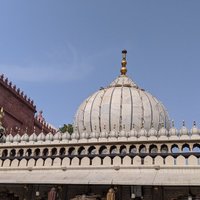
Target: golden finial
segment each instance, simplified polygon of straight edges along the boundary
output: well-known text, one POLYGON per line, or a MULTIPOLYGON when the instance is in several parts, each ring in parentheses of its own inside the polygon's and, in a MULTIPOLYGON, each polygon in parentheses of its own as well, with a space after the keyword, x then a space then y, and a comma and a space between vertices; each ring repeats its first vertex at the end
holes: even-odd
POLYGON ((2 120, 4 116, 4 112, 3 107, 1 107, 0 112, 0 125, 2 125, 2 120))
POLYGON ((126 75, 127 71, 126 65, 127 65, 126 57, 127 51, 128 50, 122 50, 122 59, 121 64, 122 66, 120 71, 121 73, 121 75, 126 75))

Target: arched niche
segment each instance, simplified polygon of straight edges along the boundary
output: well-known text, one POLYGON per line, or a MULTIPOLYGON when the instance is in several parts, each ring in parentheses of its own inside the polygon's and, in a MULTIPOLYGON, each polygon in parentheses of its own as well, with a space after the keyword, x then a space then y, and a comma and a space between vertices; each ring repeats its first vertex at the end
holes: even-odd
POLYGON ((130 156, 125 156, 122 160, 123 165, 128 166, 132 164, 132 160, 130 156))
POLYGON ((144 159, 144 165, 153 165, 153 160, 151 156, 146 156, 144 159))
POLYGON ((105 156, 107 157, 103 158, 103 166, 110 166, 111 164, 111 158, 109 156, 105 156))
POLYGON ((81 166, 89 166, 90 164, 90 159, 87 157, 83 157, 81 160, 81 166))
POLYGON ((22 167, 26 167, 27 165, 27 161, 24 157, 21 161, 20 159, 19 166, 22 167))
POLYGON ((60 167, 61 165, 61 159, 59 158, 55 158, 53 161, 53 166, 60 167))
POLYGON ((19 163, 19 160, 17 159, 15 159, 11 161, 11 167, 18 167, 19 163))
POLYGON ((66 158, 63 158, 62 163, 62 167, 66 167, 70 165, 70 159, 68 157, 64 157, 66 158))
POLYGON ((115 166, 121 165, 122 164, 122 160, 119 156, 115 156, 113 159, 112 164, 115 166))
POLYGON ((92 161, 92 166, 100 166, 101 164, 101 158, 100 158, 97 156, 93 158, 92 161))

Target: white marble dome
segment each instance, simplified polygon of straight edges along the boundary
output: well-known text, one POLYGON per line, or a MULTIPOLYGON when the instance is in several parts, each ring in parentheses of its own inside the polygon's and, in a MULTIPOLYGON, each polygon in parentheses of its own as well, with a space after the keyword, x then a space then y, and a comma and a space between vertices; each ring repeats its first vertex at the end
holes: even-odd
POLYGON ((105 131, 109 132, 115 129, 115 131, 120 132, 124 127, 126 131, 131 131, 133 126, 137 131, 144 127, 147 131, 151 129, 151 125, 153 124, 155 129, 158 130, 163 126, 168 130, 170 126, 169 118, 166 110, 161 102, 156 99, 156 98, 146 91, 138 87, 126 74, 126 60, 123 57, 122 64, 121 75, 114 80, 108 87, 102 88, 87 98, 79 107, 75 116, 75 120, 74 124, 79 134, 85 132, 90 133, 94 131, 99 132, 105 131), (122 71, 125 68, 125 72, 122 71), (125 61, 125 65, 123 65, 125 61))

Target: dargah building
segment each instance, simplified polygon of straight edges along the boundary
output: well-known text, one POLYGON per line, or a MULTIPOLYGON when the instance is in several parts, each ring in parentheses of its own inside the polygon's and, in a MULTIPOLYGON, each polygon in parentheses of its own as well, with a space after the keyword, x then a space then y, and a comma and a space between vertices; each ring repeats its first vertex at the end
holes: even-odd
POLYGON ((173 122, 171 122, 165 107, 157 98, 137 85, 127 74, 126 50, 123 50, 120 74, 106 87, 99 90, 87 98, 78 108, 75 117, 73 133, 50 132, 46 133, 42 129, 39 134, 34 130, 29 135, 25 129, 22 133, 7 130, 3 123, 6 113, 1 108, 0 117, 1 122, 0 127, 1 138, 0 149, 0 200, 123 200, 200 200, 200 132, 194 121, 193 127, 187 128, 184 122, 180 130, 176 129, 173 122))

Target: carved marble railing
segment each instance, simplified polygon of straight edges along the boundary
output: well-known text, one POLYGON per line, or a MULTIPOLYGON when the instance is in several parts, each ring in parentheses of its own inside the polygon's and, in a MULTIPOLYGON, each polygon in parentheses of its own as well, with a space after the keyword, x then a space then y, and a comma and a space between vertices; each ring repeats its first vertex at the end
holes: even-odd
POLYGON ((176 129, 174 126, 168 130, 163 127, 158 131, 153 128, 153 127, 148 131, 142 127, 138 132, 134 128, 130 131, 122 130, 119 132, 113 130, 107 133, 104 129, 101 133, 95 132, 90 133, 84 132, 80 134, 76 131, 70 135, 68 132, 64 133, 58 132, 54 134, 52 132, 45 135, 42 131, 38 136, 35 132, 30 136, 25 132, 21 137, 19 133, 15 134, 12 133, 8 134, 1 139, 2 143, 6 143, 6 145, 12 145, 12 143, 18 144, 19 143, 28 143, 32 144, 41 143, 53 143, 51 142, 58 143, 88 143, 109 142, 132 141, 150 141, 148 142, 157 141, 167 141, 190 140, 200 140, 200 131, 197 127, 195 122, 193 126, 190 130, 184 124, 180 130, 176 129))
POLYGON ((154 167, 152 168, 161 167, 200 167, 200 137, 199 130, 194 123, 194 125, 189 131, 184 125, 179 131, 173 127, 168 131, 163 127, 158 131, 152 128, 148 132, 143 128, 138 131, 132 129, 129 133, 124 130, 117 134, 114 130, 108 133, 104 131, 100 133, 84 133, 80 135, 76 132, 70 134, 57 132, 56 134, 48 133, 46 136, 43 132, 38 135, 34 133, 30 136, 26 133, 21 136, 18 132, 14 137, 11 133, 1 138, 2 142, 0 145, 0 168, 25 168, 29 169, 36 168, 41 168, 58 167, 62 169, 78 167, 86 168, 97 167, 106 167, 116 169, 131 167, 154 167))
POLYGON ((80 168, 78 167, 85 168, 112 168, 116 170, 127 168, 153 168, 158 169, 168 167, 174 167, 178 168, 183 167, 191 167, 195 168, 200 167, 199 158, 194 155, 187 156, 187 159, 184 155, 179 155, 175 157, 170 155, 164 157, 160 155, 154 156, 153 157, 149 155, 145 156, 136 155, 134 156, 127 155, 122 157, 118 155, 113 156, 107 155, 103 156, 95 155, 92 158, 87 156, 78 157, 76 156, 70 157, 64 156, 66 157, 61 157, 57 156, 53 157, 20 157, 22 158, 16 157, 12 159, 10 158, 0 159, 0 169, 3 168, 26 168, 29 170, 40 168, 59 168, 65 170, 68 168, 80 168))

